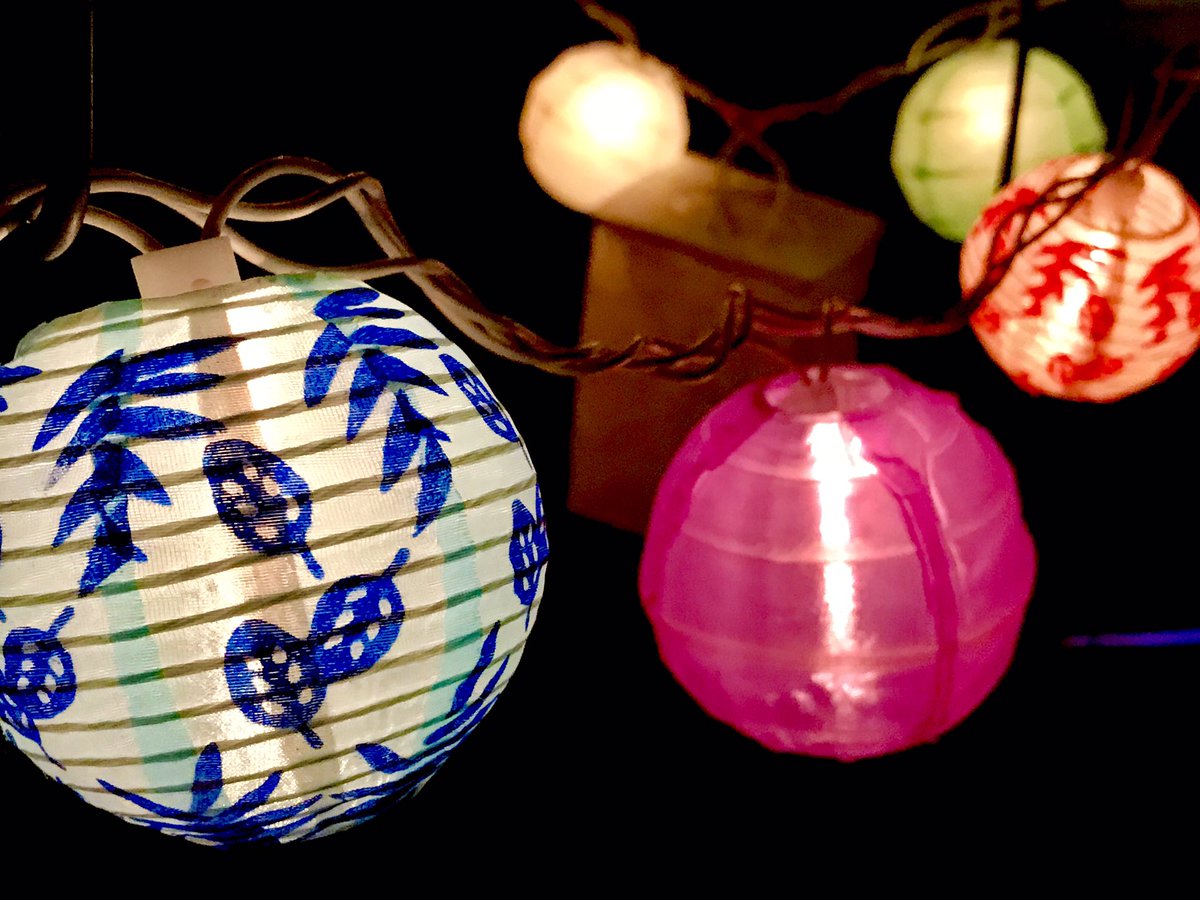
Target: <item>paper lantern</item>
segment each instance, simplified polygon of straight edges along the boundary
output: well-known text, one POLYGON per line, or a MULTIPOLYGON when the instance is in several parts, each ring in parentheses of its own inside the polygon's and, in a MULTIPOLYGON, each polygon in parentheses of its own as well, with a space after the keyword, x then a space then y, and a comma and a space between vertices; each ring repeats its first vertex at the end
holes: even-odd
MULTIPOLYGON (((1011 118, 1018 50, 1015 40, 988 42, 960 51, 930 67, 909 92, 899 111, 892 150, 892 167, 906 200, 917 217, 945 238, 960 242, 998 187, 1011 118)), ((1046 161, 1071 154, 1103 151, 1107 134, 1089 89, 1078 73, 1059 57, 1039 48, 1031 48, 1026 62, 1013 173, 1021 174, 1046 161)))
POLYGON ((1039 196, 1053 183, 1094 173, 1104 158, 1096 155, 1052 161, 1010 184, 985 211, 963 245, 960 272, 964 293, 971 294, 985 277, 999 280, 972 317, 972 328, 989 354, 1025 391, 1076 400, 1107 401, 1119 399, 1165 379, 1191 357, 1200 339, 1200 224, 1195 203, 1173 177, 1153 164, 1133 164, 1107 177, 1052 227, 1045 227, 1065 210, 1064 202, 1038 203, 1039 196), (1028 215, 1027 235, 1038 237, 1018 254, 1006 271, 988 260, 1003 261, 1014 249, 1017 233, 1028 215))
MULTIPOLYGON (((690 347, 718 330, 728 310, 729 285, 738 283, 756 300, 797 315, 820 314, 822 297, 836 296, 852 304, 864 296, 884 223, 867 212, 690 154, 679 163, 647 179, 609 205, 594 224, 580 330, 580 341, 622 347, 644 335, 690 347)), ((689 380, 665 378, 649 369, 625 366, 576 380, 568 504, 572 511, 639 533, 645 531, 657 485, 681 441, 710 409, 736 388, 767 375, 788 371, 788 360, 853 360, 855 338, 850 334, 792 342, 785 356, 753 340, 733 348, 709 377, 689 380), (637 434, 637 454, 628 453, 630 434, 637 434), (652 409, 654 427, 645 427, 652 409)))
POLYGON ((567 49, 531 82, 520 121, 520 137, 527 166, 543 189, 565 206, 590 214, 627 186, 680 158, 687 149, 689 126, 685 101, 675 73, 661 62, 631 47, 610 42, 598 42, 567 49))
POLYGON ((107 304, 39 326, 21 342, 14 365, 0 371, 5 410, 0 416, 0 519, 2 523, 0 729, 42 769, 97 806, 162 832, 214 844, 309 837, 348 827, 414 792, 491 707, 518 662, 540 597, 547 547, 535 472, 513 424, 461 350, 413 310, 362 285, 321 275, 263 279, 171 297, 107 304))
POLYGON ((1033 544, 1023 522, 1011 467, 990 435, 963 415, 952 397, 923 388, 889 368, 832 367, 827 385, 788 374, 750 384, 723 401, 692 431, 668 469, 656 497, 639 578, 642 597, 667 667, 708 713, 774 750, 851 760, 884 754, 935 739, 970 713, 993 688, 1011 660, 1034 575, 1033 544))

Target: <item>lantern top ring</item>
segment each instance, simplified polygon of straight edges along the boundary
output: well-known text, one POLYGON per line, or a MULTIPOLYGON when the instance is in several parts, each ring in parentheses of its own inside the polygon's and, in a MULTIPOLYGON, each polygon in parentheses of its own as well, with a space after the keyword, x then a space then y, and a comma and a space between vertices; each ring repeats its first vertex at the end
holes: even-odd
POLYGON ((816 365, 799 371, 781 375, 767 382, 762 389, 762 398, 766 405, 793 418, 824 420, 860 419, 875 415, 895 392, 886 368, 877 366, 849 365, 824 366, 816 365))
MULTIPOLYGON (((1108 232, 1123 240, 1164 240, 1179 233, 1188 222, 1186 192, 1174 177, 1162 169, 1143 160, 1131 159, 1101 180, 1080 205, 1077 214, 1080 222, 1086 226, 1108 232)), ((1088 156, 1081 158, 1062 173, 1062 178, 1085 177, 1096 171, 1105 159, 1101 156, 1088 156)))

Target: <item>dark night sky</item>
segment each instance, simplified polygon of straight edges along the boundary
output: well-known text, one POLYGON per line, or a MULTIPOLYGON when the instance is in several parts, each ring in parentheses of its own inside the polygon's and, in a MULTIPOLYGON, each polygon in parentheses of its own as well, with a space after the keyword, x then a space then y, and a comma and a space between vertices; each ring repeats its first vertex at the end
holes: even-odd
MULTIPOLYGON (((1070 651, 1060 645, 1069 633, 1200 626, 1195 594, 1194 519, 1200 488, 1189 463, 1200 370, 1194 362, 1167 383, 1110 407, 1078 405, 1024 396, 996 369, 970 334, 918 342, 863 342, 862 355, 959 395, 966 412, 993 431, 1015 465, 1040 559, 1039 579, 1016 661, 998 690, 970 720, 932 746, 851 766, 772 754, 703 715, 661 665, 635 590, 641 540, 566 512, 571 384, 467 348, 523 432, 543 482, 554 550, 544 603, 520 670, 493 713, 408 808, 321 843, 326 859, 392 850, 443 862, 465 848, 482 878, 540 852, 559 852, 593 864, 648 836, 768 836, 779 813, 808 850, 859 822, 895 828, 911 814, 971 829, 1009 809, 1078 813, 1080 796, 1100 805, 1099 822, 1115 815, 1106 792, 1139 805, 1165 785, 1185 805, 1194 799, 1193 687, 1199 650, 1070 651), (500 841, 492 863, 481 862, 491 840, 500 841)), ((373 4, 343 0, 315 13, 293 3, 220 3, 101 3, 96 22, 96 165, 124 167, 213 192, 253 161, 279 153, 303 154, 380 178, 400 224, 420 253, 447 261, 491 305, 562 341, 573 341, 581 299, 590 223, 542 195, 523 165, 515 130, 527 82, 563 48, 605 35, 566 0, 513 4, 373 4)), ((738 103, 762 105, 826 94, 869 65, 900 58, 916 35, 957 3, 891 3, 885 11, 838 3, 782 21, 776 4, 747 0, 712 11, 673 1, 613 4, 639 24, 644 46, 738 103)), ((956 248, 925 231, 906 211, 887 164, 891 129, 905 82, 866 96, 835 118, 781 127, 776 136, 799 186, 872 210, 888 222, 867 302, 916 314, 932 314, 957 298, 956 248)), ((48 11, 0 14, 13 44, 5 70, 0 182, 45 176, 69 127, 71 85, 54 59, 69 47, 69 2, 48 11)), ((6 857, 74 830, 102 850, 203 863, 215 872, 251 871, 252 853, 214 854, 122 824, 39 778, 27 762, 10 753, 0 760, 4 805, 33 820, 5 843, 6 857)), ((87 233, 62 260, 31 273, 6 255, 6 348, 41 319, 135 292, 123 245, 87 233)), ((1147 98, 1156 45, 1119 21, 1116 2, 1088 2, 1046 15, 1044 39, 1090 79, 1112 131, 1128 88, 1147 98)), ((295 235, 312 261, 365 258, 368 246, 339 237, 346 220, 331 216, 336 228, 298 226, 295 235)), ((1182 119, 1159 155, 1192 192, 1200 190, 1193 109, 1182 119)), ((695 112, 696 146, 711 151, 720 137, 711 115, 695 112)), ((271 866, 303 865, 300 845, 270 852, 271 866)), ((263 241, 281 249, 289 240, 281 226, 263 241)))

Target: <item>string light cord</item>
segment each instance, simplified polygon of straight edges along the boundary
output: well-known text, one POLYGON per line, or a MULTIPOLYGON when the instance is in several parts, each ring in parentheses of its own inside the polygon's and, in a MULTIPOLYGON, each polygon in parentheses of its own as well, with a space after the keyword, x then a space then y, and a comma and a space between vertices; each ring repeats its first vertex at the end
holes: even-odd
MULTIPOLYGON (((681 380, 703 379, 716 371, 736 348, 747 342, 779 355, 778 339, 848 334, 893 339, 944 336, 965 327, 974 311, 1015 257, 1050 228, 1121 162, 1115 159, 1090 176, 1058 182, 1046 189, 1033 205, 1011 211, 1010 216, 1023 216, 1012 250, 1000 257, 993 246, 988 276, 941 318, 904 320, 828 297, 820 310, 796 311, 768 303, 739 285, 731 285, 721 320, 707 335, 690 345, 641 335, 616 348, 590 341, 570 348, 551 342, 515 320, 488 309, 464 281, 442 262, 416 256, 396 223, 379 181, 363 173, 342 174, 320 161, 296 157, 281 157, 254 165, 239 176, 216 198, 124 169, 99 169, 93 174, 89 193, 92 199, 82 222, 117 236, 142 253, 161 248, 161 242, 137 224, 96 205, 96 199, 119 194, 145 198, 168 208, 201 228, 202 237, 228 236, 238 257, 272 275, 322 271, 362 281, 403 273, 459 331, 496 355, 561 376, 578 377, 618 368, 651 369, 661 376, 681 380), (277 223, 301 219, 338 201, 346 199, 385 257, 356 265, 333 268, 283 257, 244 236, 231 222, 277 223), (293 198, 265 203, 245 200, 249 192, 274 178, 302 176, 322 182, 318 189, 293 198), (1026 234, 1033 211, 1049 204, 1058 205, 1054 215, 1035 234, 1026 234)), ((0 198, 0 210, 36 209, 44 195, 45 185, 26 185, 0 198)), ((0 238, 20 226, 10 221, 0 238)), ((996 234, 1009 229, 1006 220, 996 234)))
POLYGON ((607 30, 621 43, 637 48, 639 44, 637 33, 630 21, 608 9, 601 4, 592 0, 578 0, 579 5, 584 14, 595 21, 607 30))
MULTIPOLYGON (((1151 158, 1200 85, 1200 66, 1179 67, 1178 56, 1196 46, 1190 45, 1174 51, 1155 72, 1156 94, 1141 136, 1129 147, 1130 124, 1122 123, 1122 137, 1115 152, 1093 175, 1066 179, 1049 184, 1033 204, 1009 211, 994 232, 985 273, 979 283, 964 293, 961 302, 938 318, 900 319, 844 303, 836 303, 832 328, 827 328, 822 313, 797 314, 755 306, 759 332, 815 337, 825 333, 851 333, 880 338, 923 338, 947 335, 966 327, 975 312, 1025 249, 1040 239, 1114 171, 1151 158), (1004 234, 1015 226, 1017 236, 1010 251, 999 253, 1004 234), (1034 215, 1053 205, 1041 227, 1030 235, 1034 215), (1184 84, 1172 104, 1165 104, 1172 85, 1184 84)), ((714 110, 731 132, 717 159, 728 164, 743 148, 753 149, 774 171, 778 200, 790 178, 786 162, 763 136, 768 127, 814 115, 832 115, 861 94, 901 77, 910 77, 926 67, 961 50, 1020 29, 1021 43, 1000 185, 1007 183, 1015 151, 1024 57, 1028 50, 1030 25, 1038 13, 1067 0, 988 0, 954 11, 920 34, 902 61, 868 69, 827 97, 759 109, 746 108, 727 100, 675 67, 671 68, 685 94, 714 110), (972 36, 949 36, 972 25, 979 26, 972 36)), ((578 0, 586 15, 606 27, 617 41, 641 49, 637 34, 630 22, 591 0, 578 0)), ((1132 100, 1126 105, 1132 117, 1132 100)))
MULTIPOLYGON (((397 225, 378 180, 362 173, 343 174, 316 160, 286 156, 255 165, 237 177, 217 198, 124 170, 96 169, 85 197, 125 193, 154 200, 201 227, 203 236, 227 235, 239 257, 264 271, 281 274, 330 269, 281 256, 247 238, 232 223, 289 221, 310 215, 337 201, 347 200, 384 257, 335 270, 340 275, 363 281, 402 273, 416 283, 440 312, 465 335, 499 356, 573 378, 615 368, 645 368, 674 379, 696 379, 710 376, 738 346, 750 342, 779 355, 778 339, 852 333, 880 339, 938 337, 961 329, 1019 255, 1083 199, 1107 174, 1154 149, 1200 83, 1200 70, 1180 68, 1173 57, 1156 71, 1160 91, 1145 132, 1130 153, 1115 156, 1091 176, 1051 184, 1034 203, 1012 211, 996 230, 984 277, 952 308, 939 317, 900 319, 833 298, 817 298, 810 312, 797 312, 772 305, 732 285, 720 323, 692 345, 637 335, 618 348, 591 342, 568 348, 546 340, 519 322, 489 310, 466 284, 442 263, 416 256, 397 225), (246 196, 262 183, 285 176, 310 178, 322 183, 318 189, 290 199, 266 203, 246 201, 246 196), (1041 227, 1030 235, 1034 212, 1054 206, 1041 227), (1001 237, 1016 226, 1016 236, 1007 252, 999 253, 1001 237), (1182 83, 1178 98, 1164 111, 1168 89, 1182 83)), ((787 165, 761 136, 766 127, 814 113, 830 114, 870 87, 913 72, 966 46, 1001 34, 1019 23, 1022 6, 1044 8, 1065 0, 994 0, 964 8, 939 22, 920 36, 902 62, 869 70, 826 99, 756 111, 738 107, 680 74, 690 93, 710 105, 731 123, 732 141, 753 147, 784 177, 787 165), (946 35, 978 19, 982 23, 977 36, 951 38, 946 35)), ((46 185, 28 185, 0 198, 0 239, 39 217, 47 201, 46 185)), ((93 203, 85 207, 80 221, 118 236, 143 253, 162 245, 140 226, 93 203)), ((589 0, 579 0, 584 11, 623 42, 637 46, 636 30, 625 20, 589 0)))
MULTIPOLYGON (((403 273, 461 333, 497 355, 559 375, 578 377, 619 368, 645 369, 676 380, 704 379, 717 371, 736 348, 750 343, 786 360, 778 340, 852 334, 889 339, 938 337, 961 330, 1022 251, 1037 241, 1113 172, 1151 158, 1200 86, 1200 64, 1180 65, 1180 57, 1192 45, 1176 52, 1155 70, 1156 90, 1141 137, 1132 142, 1133 95, 1125 105, 1117 152, 1093 174, 1052 183, 1033 201, 1007 213, 994 232, 984 276, 941 318, 899 319, 828 296, 815 311, 799 312, 769 304, 738 285, 731 285, 722 320, 704 336, 690 345, 637 335, 618 348, 590 341, 570 348, 551 342, 517 321, 489 310, 460 278, 443 263, 415 255, 395 221, 379 181, 363 173, 343 174, 316 160, 291 157, 270 160, 247 169, 216 198, 126 170, 98 169, 82 184, 35 184, 14 188, 0 198, 0 241, 26 231, 26 242, 49 260, 66 250, 83 224, 111 233, 143 253, 162 248, 162 243, 138 224, 96 204, 96 199, 115 194, 141 196, 168 208, 201 228, 202 237, 228 235, 238 256, 271 274, 323 271, 363 281, 403 273), (384 256, 378 259, 333 270, 280 256, 246 237, 233 223, 278 223, 307 217, 341 200, 347 201, 384 256), (300 196, 272 202, 249 202, 245 197, 262 183, 285 176, 315 179, 321 186, 300 196), (1009 250, 1002 252, 1003 236, 1016 231, 1009 250), (1046 213, 1037 229, 1032 226, 1037 212, 1046 213)), ((1065 0, 1004 0, 976 4, 946 17, 919 37, 903 61, 865 71, 829 97, 757 110, 742 108, 675 70, 687 94, 717 112, 731 132, 718 157, 727 163, 743 149, 752 148, 772 167, 781 186, 787 182, 787 164, 763 136, 768 128, 811 115, 832 115, 861 93, 919 70, 968 46, 1003 35, 1021 22, 1021 13, 1056 5, 1065 0), (978 19, 981 27, 975 37, 946 37, 978 19)), ((1200 629, 1173 632, 1076 636, 1065 641, 1070 647, 1129 647, 1200 643, 1200 629)), ((584 11, 623 43, 638 47, 637 33, 628 21, 587 0, 579 0, 584 11)), ((1017 104, 1014 100, 1011 129, 1015 127, 1017 104)))
MULTIPOLYGON (((489 310, 462 279, 442 262, 415 256, 394 219, 379 181, 362 173, 343 175, 320 161, 296 157, 283 157, 259 163, 242 173, 217 198, 126 170, 102 169, 95 171, 90 186, 91 201, 82 222, 118 236, 142 253, 162 247, 162 242, 133 222, 96 205, 97 198, 118 194, 147 198, 201 227, 203 236, 228 236, 238 257, 272 275, 321 271, 362 281, 401 273, 413 280, 435 306, 462 333, 498 356, 537 367, 553 374, 576 377, 617 368, 651 369, 665 377, 686 380, 708 377, 722 365, 732 351, 753 336, 751 300, 744 290, 733 287, 720 323, 698 341, 684 344, 638 335, 617 348, 589 342, 572 347, 558 345, 511 318, 489 310), (282 257, 244 236, 230 222, 281 222, 299 219, 318 211, 338 200, 347 200, 385 257, 345 268, 316 265, 282 257), (301 176, 322 182, 322 187, 298 197, 266 203, 245 201, 248 192, 268 181, 285 176, 301 176)), ((45 197, 45 184, 23 186, 0 198, 0 215, 17 210, 37 212, 45 197)), ((12 216, 0 233, 2 239, 20 227, 23 216, 12 216)))
POLYGON ((1181 68, 1177 64, 1178 56, 1187 49, 1195 50, 1195 46, 1188 48, 1182 48, 1168 57, 1155 73, 1157 85, 1155 98, 1145 130, 1134 146, 1131 155, 1147 158, 1152 157, 1160 147, 1168 131, 1191 101, 1200 85, 1200 67, 1181 68), (1183 83, 1173 101, 1167 106, 1167 98, 1171 88, 1183 83))
MULTIPOLYGON (((777 178, 787 180, 787 164, 764 138, 765 132, 774 125, 797 121, 812 115, 832 116, 858 96, 899 78, 908 77, 964 48, 998 38, 1020 24, 1023 6, 1039 10, 1059 5, 1067 0, 990 0, 965 7, 944 17, 917 38, 903 60, 864 71, 833 93, 821 98, 754 109, 728 101, 709 88, 677 69, 672 69, 686 94, 714 111, 730 130, 729 138, 716 156, 721 161, 730 162, 745 148, 753 149, 772 168, 777 178), (973 36, 947 37, 953 32, 975 22, 981 26, 973 36)), ((629 21, 591 0, 578 0, 584 13, 607 29, 617 41, 641 49, 636 31, 629 21)))
POLYGON ((56 61, 66 75, 62 82, 66 87, 59 101, 68 113, 64 116, 65 130, 45 163, 56 175, 48 189, 41 190, 37 201, 14 207, 0 206, 0 237, 7 237, 19 228, 19 236, 3 246, 8 259, 23 261, 56 259, 71 245, 85 221, 88 205, 89 171, 93 153, 93 112, 94 11, 92 0, 74 5, 66 18, 64 50, 56 61))

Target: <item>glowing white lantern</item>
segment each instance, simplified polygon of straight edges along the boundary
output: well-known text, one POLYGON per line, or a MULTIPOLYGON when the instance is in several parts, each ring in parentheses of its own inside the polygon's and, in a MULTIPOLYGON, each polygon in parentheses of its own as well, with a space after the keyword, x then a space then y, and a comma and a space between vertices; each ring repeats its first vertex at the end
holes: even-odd
MULTIPOLYGON (((960 51, 930 67, 907 95, 898 113, 891 158, 893 170, 907 201, 917 217, 947 239, 961 241, 998 186, 1010 122, 1018 51, 1016 41, 1004 40, 982 44, 960 51)), ((1057 56, 1039 48, 1029 50, 1022 92, 1013 171, 1016 176, 1052 159, 1076 153, 1092 153, 1105 149, 1106 133, 1089 88, 1076 71, 1057 56)))
POLYGON ((1171 175, 1150 163, 1134 164, 1109 176, 1064 215, 1064 202, 1039 203, 1039 196, 1053 183, 1094 174, 1104 157, 1095 155, 1054 160, 1010 184, 987 208, 963 245, 960 273, 964 294, 971 294, 985 277, 1002 276, 972 317, 974 331, 989 354, 1025 390, 1074 400, 1107 401, 1119 399, 1167 378, 1192 356, 1200 339, 1200 218, 1194 201, 1171 175), (1037 238, 1018 254, 1005 273, 1002 264, 1027 216, 1026 235, 1037 238))
POLYGON ((520 136, 527 166, 545 191, 568 207, 586 213, 592 213, 621 190, 681 157, 687 149, 689 127, 685 101, 676 76, 669 67, 631 47, 609 42, 598 42, 567 49, 531 82, 520 122, 520 136))
POLYGON ((22 340, 14 365, 0 370, 6 408, 0 416, 0 513, 5 537, 0 573, 0 631, 3 635, 0 724, 6 738, 91 803, 158 830, 213 844, 308 837, 350 826, 417 790, 491 706, 518 662, 538 600, 547 549, 535 474, 514 426, 462 352, 413 310, 365 286, 321 276, 269 278, 165 298, 107 304, 42 325, 22 340))

